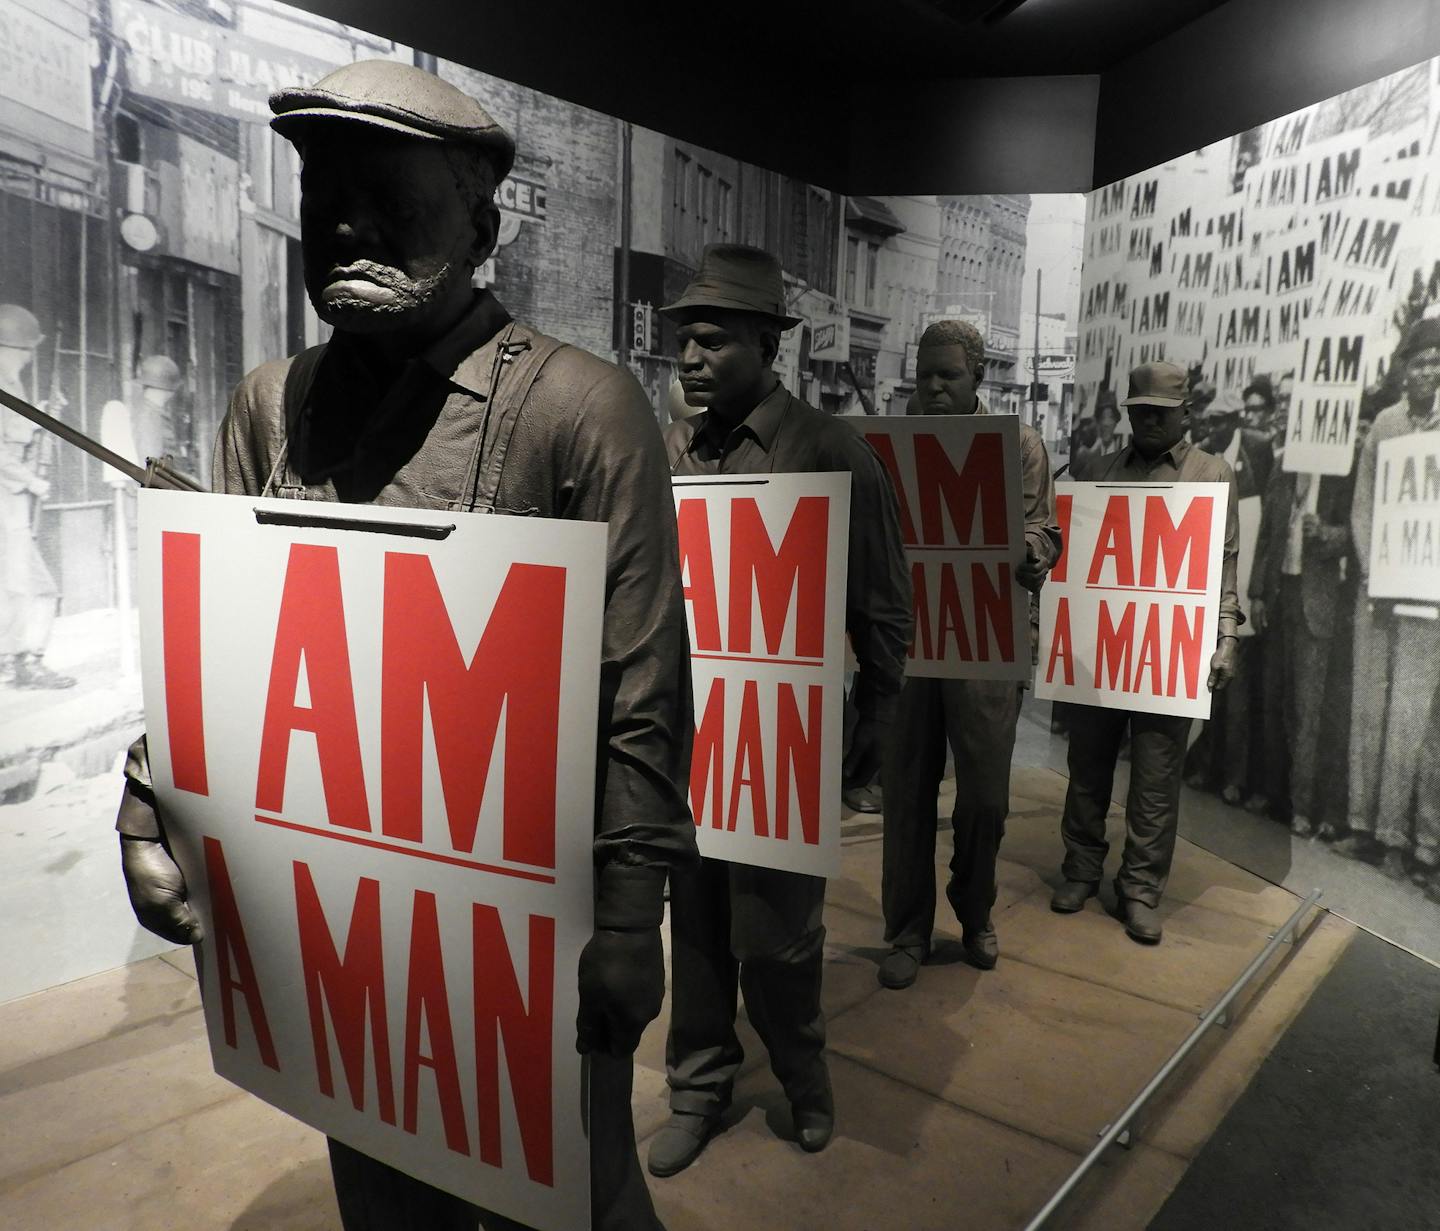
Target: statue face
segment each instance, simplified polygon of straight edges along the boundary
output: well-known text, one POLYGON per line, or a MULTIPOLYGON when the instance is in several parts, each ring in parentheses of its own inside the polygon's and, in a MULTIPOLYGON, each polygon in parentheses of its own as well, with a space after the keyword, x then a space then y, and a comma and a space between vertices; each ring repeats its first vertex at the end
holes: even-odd
POLYGON ((1184 433, 1188 416, 1188 407, 1183 405, 1171 407, 1137 404, 1127 408, 1132 429, 1132 442, 1137 451, 1147 459, 1156 457, 1179 442, 1184 433))
POLYGON ((686 402, 691 406, 712 408, 722 413, 732 410, 748 413, 755 405, 754 398, 776 355, 773 342, 752 315, 716 309, 694 308, 681 317, 677 329, 678 377, 686 402))
POLYGON ((479 236, 440 144, 379 134, 361 125, 337 125, 306 145, 301 181, 302 248, 307 292, 319 316, 338 329, 360 333, 423 331, 430 322, 444 320, 470 295, 469 278, 478 251, 482 261, 494 236, 479 236))
POLYGON ((965 346, 957 344, 920 347, 917 358, 916 391, 921 414, 973 414, 977 408, 976 389, 983 377, 983 364, 972 371, 965 346))

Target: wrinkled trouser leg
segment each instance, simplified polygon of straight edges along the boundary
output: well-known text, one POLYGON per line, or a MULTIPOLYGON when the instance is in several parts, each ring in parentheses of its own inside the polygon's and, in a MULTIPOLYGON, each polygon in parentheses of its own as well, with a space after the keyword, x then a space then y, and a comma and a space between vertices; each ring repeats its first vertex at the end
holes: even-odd
POLYGON ((945 765, 945 718, 940 679, 907 678, 898 700, 895 719, 887 741, 882 770, 883 818, 881 899, 888 945, 929 949, 936 906, 934 862, 937 826, 938 792, 945 765))
POLYGON ((947 680, 943 682, 946 725, 956 764, 956 801, 952 818, 954 849, 946 895, 964 932, 970 933, 984 928, 996 896, 996 863, 1008 813, 1010 773, 1021 694, 1015 681, 947 680))
POLYGON ((701 858, 700 869, 672 876, 671 905, 672 943, 671 1029, 667 1044, 667 1072, 672 1110, 712 1114, 727 1106, 743 1053, 734 1031, 737 981, 745 989, 747 1013, 769 1051, 772 1067, 793 1102, 828 1090, 823 1061, 825 1032, 820 997, 823 969, 824 878, 701 858))
POLYGON ((1440 623, 1397 615, 1391 687, 1385 723, 1383 767, 1379 780, 1376 837, 1387 846, 1401 851, 1416 845, 1416 855, 1426 864, 1440 859, 1440 849, 1419 849, 1412 822, 1418 771, 1422 760, 1437 755, 1437 750, 1424 744, 1428 721, 1440 678, 1440 623))
POLYGON ((667 1044, 667 1072, 672 1111, 714 1115, 729 1105, 734 1078, 745 1055, 735 1031, 739 964, 731 950, 730 863, 702 858, 696 868, 670 872, 671 976, 671 1016, 667 1044))
POLYGON ((1131 715, 1126 711, 1103 707, 1077 704, 1071 707, 1071 733, 1068 752, 1069 781, 1060 832, 1066 849, 1061 873, 1068 880, 1093 884, 1100 881, 1108 849, 1106 818, 1111 802, 1114 773, 1120 744, 1131 715))
POLYGON ((1385 734, 1385 719, 1391 680, 1390 663, 1392 624, 1389 615, 1373 607, 1362 586, 1355 606, 1352 711, 1349 751, 1349 829, 1374 837, 1377 829, 1379 785, 1385 734))
MULTIPOLYGON (((527 1225, 486 1210, 432 1186, 331 1138, 328 1142, 333 1179, 344 1231, 527 1231, 527 1225)), ((664 1231, 655 1213, 636 1152, 631 1104, 633 1060, 629 1057, 592 1056, 589 1061, 592 1228, 596 1231, 664 1231)))
POLYGON ((1131 747, 1131 774, 1126 809, 1127 836, 1121 867, 1116 879, 1118 895, 1153 907, 1158 905, 1169 875, 1177 835, 1179 799, 1190 718, 1135 712, 1130 715, 1131 747))
POLYGON ((1310 630, 1305 618, 1299 577, 1282 580, 1282 617, 1287 623, 1286 651, 1288 658, 1285 680, 1286 725, 1291 764, 1290 789, 1293 813, 1311 820, 1315 817, 1315 795, 1319 770, 1317 762, 1321 729, 1322 709, 1330 661, 1330 639, 1315 636, 1310 630))

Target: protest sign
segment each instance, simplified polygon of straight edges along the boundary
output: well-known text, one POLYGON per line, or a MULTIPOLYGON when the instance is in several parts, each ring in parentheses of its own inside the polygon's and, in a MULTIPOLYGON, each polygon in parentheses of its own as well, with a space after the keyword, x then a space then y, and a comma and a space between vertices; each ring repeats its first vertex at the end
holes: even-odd
POLYGON ((1440 432, 1428 431, 1383 440, 1378 444, 1369 570, 1368 591, 1371 598, 1440 603, 1440 432))
POLYGON ((701 854, 714 858, 822 876, 838 873, 843 704, 844 638, 850 475, 826 474, 674 477, 673 482, 690 641, 696 729, 691 764, 690 800, 701 854))
POLYGON ((1210 657, 1215 647, 1228 486, 1220 483, 1070 483, 1057 489, 1057 514, 1066 546, 1041 593, 1040 653, 1036 697, 1140 711, 1209 718, 1211 697, 1207 686, 1210 657))
POLYGON ((543 1231, 576 1231, 589 1226, 588 1150, 582 1122, 582 1074, 575 1048, 578 954, 592 932, 596 726, 606 527, 596 524, 146 490, 139 495, 143 674, 150 761, 168 836, 206 930, 199 963, 214 1066, 222 1076, 339 1140, 434 1185, 543 1231))
POLYGON ((1019 423, 1015 416, 974 414, 879 418, 865 421, 861 431, 887 467, 898 496, 902 532, 914 595, 915 633, 905 671, 908 676, 934 678, 1029 679, 1029 594, 1014 581, 1014 569, 1025 557, 1019 423))
POLYGON ((1349 332, 1345 324, 1316 319, 1308 323, 1302 340, 1300 365, 1297 369, 1282 465, 1287 471, 1342 475, 1350 472, 1355 452, 1355 435, 1363 386, 1365 352, 1368 345, 1364 332, 1349 332))

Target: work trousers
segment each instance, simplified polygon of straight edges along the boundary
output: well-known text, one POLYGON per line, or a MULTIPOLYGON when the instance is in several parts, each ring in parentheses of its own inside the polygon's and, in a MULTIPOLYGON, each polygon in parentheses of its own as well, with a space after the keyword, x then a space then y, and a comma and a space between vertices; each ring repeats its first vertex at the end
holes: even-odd
POLYGON ((1385 736, 1385 720, 1391 683, 1390 660, 1393 620, 1385 604, 1374 604, 1368 599, 1363 579, 1356 600, 1354 626, 1353 683, 1349 753, 1349 829, 1375 838, 1377 832, 1379 787, 1385 736))
POLYGON ((1187 754, 1187 771, 1202 775, 1206 785, 1221 789, 1232 787, 1247 794, 1251 780, 1251 748, 1254 732, 1255 709, 1253 703, 1257 682, 1254 667, 1263 661, 1255 638, 1248 636, 1237 640, 1234 675, 1228 686, 1212 699, 1211 716, 1201 736, 1187 754))
MULTIPOLYGON (((329 1142, 331 1168, 344 1231, 526 1231, 526 1225, 481 1208, 412 1177, 332 1138, 329 1142)), ((592 1228, 596 1231, 664 1231, 655 1211, 637 1157, 631 1108, 633 1059, 594 1055, 589 1061, 592 1228)))
POLYGON ((59 592, 53 577, 40 554, 28 526, 6 527, 0 533, 0 657, 24 653, 44 655, 58 611, 59 592))
MULTIPOLYGON (((1276 609, 1270 616, 1271 652, 1279 655, 1283 703, 1282 711, 1290 769, 1289 780, 1292 814, 1311 820, 1316 819, 1317 789, 1321 767, 1318 761, 1323 713, 1331 660, 1331 639, 1313 634, 1304 615, 1300 576, 1281 577, 1276 609)), ((1225 696, 1235 686, 1233 682, 1221 695, 1225 696)))
POLYGON ((1377 839, 1389 848, 1412 851, 1419 862, 1432 867, 1440 862, 1440 836, 1431 823, 1436 811, 1428 800, 1425 807, 1417 808, 1417 784, 1423 766, 1437 755, 1436 747, 1425 744, 1434 699, 1440 687, 1440 622, 1412 616, 1395 615, 1389 674, 1391 686, 1385 713, 1383 756, 1378 780, 1377 839))
POLYGON ((1131 754, 1130 783, 1126 806, 1126 842, 1116 884, 1119 896, 1157 907, 1169 876, 1177 833, 1179 800, 1190 718, 1079 705, 1073 711, 1068 757, 1070 781, 1060 828, 1066 851, 1061 871, 1067 880, 1094 884, 1100 881, 1109 845, 1105 835, 1115 768, 1123 735, 1129 725, 1131 754))
POLYGON ((1010 769, 1022 691, 1016 682, 912 678, 905 681, 881 769, 884 806, 882 898, 888 944, 928 952, 936 911, 935 860, 938 794, 949 746, 955 761, 956 800, 951 819, 954 847, 946 896, 965 932, 984 928, 996 896, 996 861, 1008 812, 1010 769))
POLYGON ((825 879, 702 857, 698 867, 671 872, 672 973, 670 1030, 667 1041, 667 1073, 672 1111, 716 1115, 728 1105, 744 1052, 735 1031, 737 991, 743 994, 748 1017, 768 1051, 772 1069, 793 1106, 831 1110, 831 1093, 824 1061, 825 1027, 821 1000, 825 879))

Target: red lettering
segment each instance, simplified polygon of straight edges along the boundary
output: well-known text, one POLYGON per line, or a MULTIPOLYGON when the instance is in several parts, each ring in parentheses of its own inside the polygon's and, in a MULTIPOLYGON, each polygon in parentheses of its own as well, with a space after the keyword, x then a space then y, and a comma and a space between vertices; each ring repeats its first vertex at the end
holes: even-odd
POLYGON ((554 1183, 552 1091, 552 1058, 555 945, 555 920, 541 916, 530 916, 528 936, 528 1010, 521 993, 498 911, 493 906, 473 904, 473 980, 475 1004, 475 1044, 480 1156, 488 1165, 502 1166, 499 1041, 503 1038, 508 1073, 527 1171, 533 1182, 550 1186, 554 1183))
POLYGON ((960 661, 973 661, 973 651, 965 621, 965 610, 958 589, 954 565, 946 561, 940 569, 939 629, 937 658, 944 660, 950 652, 950 644, 954 642, 960 661))
POLYGON ((280 1069, 260 989, 234 893, 221 842, 207 835, 203 840, 204 860, 211 907, 211 925, 210 948, 215 955, 224 1037, 227 1045, 238 1050, 234 994, 244 997, 261 1062, 278 1073, 280 1069))
POLYGON ((1205 607, 1195 605, 1193 623, 1186 622, 1184 609, 1177 606, 1172 615, 1171 651, 1169 663, 1167 695, 1175 697, 1180 670, 1184 671, 1186 697, 1195 698, 1198 694, 1200 663, 1204 639, 1205 607))
POLYGON ((1068 562, 1073 501, 1073 495, 1069 493, 1061 493, 1056 495, 1056 516, 1061 535, 1062 550, 1049 575, 1050 581, 1063 584, 1066 580, 1068 562))
POLYGON ((909 648, 909 657, 914 659, 918 646, 922 660, 927 661, 934 659, 928 592, 925 565, 917 560, 912 566, 912 587, 915 622, 915 635, 909 648))
POLYGON ((1099 623, 1094 687, 1098 690, 1102 687, 1125 689, 1129 681, 1136 612, 1136 602, 1128 602, 1118 627, 1112 623, 1110 604, 1102 601, 1099 610, 1099 623), (1101 684, 1108 664, 1109 685, 1101 684))
POLYGON ((975 562, 971 564, 972 597, 975 614, 975 630, 979 661, 991 661, 990 636, 993 631, 1000 662, 1010 662, 1015 660, 1014 631, 1014 590, 1011 579, 1011 566, 1007 561, 992 567, 983 563, 975 562))
POLYGON ((795 655, 806 657, 823 658, 829 497, 811 496, 798 499, 778 552, 774 547, 754 498, 736 498, 731 505, 729 620, 730 651, 744 655, 752 652, 752 603, 757 595, 768 654, 778 656, 793 597, 796 606, 795 655))
POLYGON ((942 498, 960 545, 971 545, 977 504, 979 506, 983 544, 1003 544, 1009 539, 1005 506, 1006 478, 1002 440, 998 433, 983 433, 974 437, 961 469, 957 473, 942 442, 933 434, 917 433, 914 439, 918 491, 923 544, 936 545, 946 542, 942 513, 942 498))
POLYGON ((711 806, 712 826, 722 828, 724 750, 725 738, 725 678, 717 675, 712 681, 701 720, 696 728, 692 750, 690 792, 694 820, 697 827, 702 826, 708 798, 711 806))
POLYGON ((204 796, 208 794, 208 784, 203 715, 200 592, 201 539, 198 534, 166 531, 162 533, 162 614, 165 708, 173 783, 177 789, 204 796))
POLYGON ((260 749, 256 794, 256 809, 277 813, 283 812, 288 759, 294 731, 314 733, 329 823, 369 831, 370 823, 357 728, 337 552, 334 548, 299 543, 291 547, 280 605, 260 749), (310 705, 298 705, 296 700, 303 663, 310 705))
POLYGON ((417 890, 414 897, 407 986, 405 1039, 403 1057, 403 1127, 406 1132, 417 1134, 420 1067, 433 1070, 447 1147, 457 1154, 468 1155, 470 1151, 450 1013, 435 894, 417 890), (421 1051, 422 1022, 432 1051, 428 1056, 421 1051))
POLYGON ((503 856, 509 860, 551 869, 555 861, 555 806, 565 570, 554 566, 515 564, 509 570, 472 659, 465 662, 429 559, 418 554, 386 553, 382 694, 382 825, 387 836, 422 841, 424 709, 428 703, 452 846, 460 852, 472 852, 502 713, 505 721, 503 856))
POLYGON ((1141 549, 1140 586, 1147 588, 1176 588, 1182 565, 1188 552, 1189 557, 1186 589, 1205 590, 1209 564, 1209 548, 1214 500, 1207 495, 1194 498, 1184 512, 1178 526, 1172 523, 1164 497, 1156 495, 1145 499, 1141 549), (1164 558, 1165 576, 1163 583, 1156 578, 1160 556, 1164 558))
POLYGON ((1050 653, 1047 664, 1046 677, 1047 682, 1054 682, 1056 662, 1063 662, 1063 678, 1066 685, 1074 685, 1072 638, 1070 624, 1070 616, 1067 597, 1061 596, 1057 601, 1055 620, 1050 653))
POLYGON ((1088 578, 1088 585, 1096 585, 1100 580, 1104 563, 1108 559, 1114 560, 1116 585, 1133 587, 1135 583, 1134 558, 1131 530, 1129 501, 1124 495, 1112 495, 1107 502, 1088 578))
POLYGON ((720 651, 724 648, 721 637, 707 504, 706 499, 681 499, 677 513, 680 564, 683 578, 683 598, 689 603, 695 650, 720 651))
POLYGON ((1152 696, 1161 696, 1161 685, 1160 670, 1162 651, 1160 642, 1159 609, 1157 605, 1152 604, 1147 612, 1144 630, 1142 634, 1133 680, 1128 690, 1135 692, 1142 692, 1142 678, 1148 669, 1150 675, 1149 691, 1152 696))
POLYGON ((367 1017, 372 1040, 379 1115, 388 1125, 396 1123, 385 995, 379 881, 362 877, 357 886, 343 959, 339 956, 307 864, 295 860, 293 868, 302 967, 320 1091, 328 1097, 335 1098, 326 1027, 327 1009, 355 1110, 365 1110, 367 1017))
POLYGON ((752 823, 756 834, 763 837, 769 836, 764 747, 760 725, 757 681, 748 678, 743 684, 742 700, 735 758, 729 792, 728 831, 735 831, 739 812, 741 789, 748 789, 750 795, 752 823))
POLYGON ((892 437, 887 433, 867 433, 864 438, 876 452, 889 474, 896 494, 902 532, 902 542, 907 545, 913 545, 917 542, 913 520, 904 484, 902 480, 892 437))
POLYGON ((777 794, 775 824, 775 838, 788 841, 791 786, 792 776, 795 784, 803 842, 808 845, 819 845, 821 741, 823 686, 808 685, 808 730, 802 727, 795 687, 783 681, 778 685, 777 768, 777 794))

